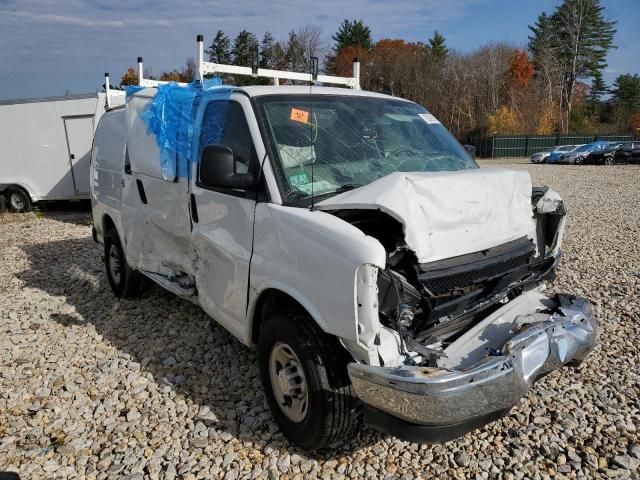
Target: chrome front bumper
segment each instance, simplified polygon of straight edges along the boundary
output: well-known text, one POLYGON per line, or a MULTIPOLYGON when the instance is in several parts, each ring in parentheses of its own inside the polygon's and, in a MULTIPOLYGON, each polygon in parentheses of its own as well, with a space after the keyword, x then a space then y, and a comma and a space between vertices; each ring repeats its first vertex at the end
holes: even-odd
MULTIPOLYGON (((589 302, 583 298, 561 295, 552 300, 532 290, 506 304, 463 335, 444 351, 448 356, 436 367, 401 366, 397 367, 378 367, 352 363, 348 367, 350 377, 358 397, 375 410, 388 414, 400 421, 418 426, 433 426, 441 429, 449 426, 472 425, 468 430, 479 427, 477 419, 495 420, 497 412, 507 412, 526 394, 534 381, 547 373, 564 365, 582 360, 596 345, 596 323, 589 302)), ((465 432, 455 428, 456 436, 465 432)))

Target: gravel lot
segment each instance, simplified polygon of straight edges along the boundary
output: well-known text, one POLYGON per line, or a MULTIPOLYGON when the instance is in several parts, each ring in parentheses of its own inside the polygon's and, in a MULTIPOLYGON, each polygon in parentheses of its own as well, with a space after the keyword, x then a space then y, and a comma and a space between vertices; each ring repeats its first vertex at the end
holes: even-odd
MULTIPOLYGON (((90 239, 89 213, 55 213, 0 216, 0 470, 19 471, 23 479, 48 478, 186 478, 393 478, 594 478, 599 477, 640 478, 640 373, 640 166, 582 167, 517 164, 514 168, 529 169, 537 183, 557 188, 568 204, 569 220, 564 243, 564 259, 552 289, 584 295, 593 301, 601 327, 600 346, 579 368, 566 368, 541 379, 526 398, 501 421, 441 446, 409 444, 365 430, 332 450, 309 456, 284 440, 272 419, 260 387, 255 355, 219 327, 209 328, 208 318, 197 308, 155 288, 138 301, 117 301, 112 295, 103 272, 101 248, 90 239)), ((484 166, 509 163, 504 161, 484 161, 484 166)))

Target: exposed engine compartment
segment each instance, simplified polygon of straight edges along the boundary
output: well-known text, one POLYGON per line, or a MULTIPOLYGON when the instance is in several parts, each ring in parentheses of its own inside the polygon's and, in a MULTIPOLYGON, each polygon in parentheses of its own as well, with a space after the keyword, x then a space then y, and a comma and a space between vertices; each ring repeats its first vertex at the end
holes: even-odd
POLYGON ((329 212, 359 228, 365 234, 379 240, 387 253, 386 269, 378 271, 378 311, 381 324, 398 332, 407 349, 420 355, 419 364, 433 365, 443 349, 475 324, 508 301, 552 278, 559 255, 559 245, 564 225, 564 204, 557 193, 544 187, 535 187, 532 192, 532 211, 536 224, 535 239, 527 236, 477 252, 427 263, 419 263, 414 252, 404 243, 403 224, 379 209, 343 209, 329 212))

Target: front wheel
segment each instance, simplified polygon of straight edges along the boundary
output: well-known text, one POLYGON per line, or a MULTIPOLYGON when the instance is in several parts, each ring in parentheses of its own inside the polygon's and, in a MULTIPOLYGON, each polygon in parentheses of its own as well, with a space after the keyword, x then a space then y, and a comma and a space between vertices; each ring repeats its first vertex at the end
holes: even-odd
POLYGON ((584 163, 584 158, 580 156, 579 156, 575 158, 575 165, 583 165, 584 163))
POLYGON ((259 365, 262 384, 271 410, 284 435, 296 444, 307 450, 313 450, 327 446, 349 436, 359 425, 359 413, 346 369, 347 355, 335 338, 329 337, 319 330, 307 314, 293 311, 284 314, 275 314, 267 318, 261 329, 259 344, 259 365))
POLYGON ((611 166, 615 165, 615 158, 612 156, 606 156, 604 161, 605 165, 611 166))
POLYGON ((28 212, 31 208, 31 199, 28 193, 23 189, 19 187, 11 187, 7 189, 6 195, 6 199, 9 209, 15 212, 19 213, 23 213, 28 212))
POLYGON ((117 231, 111 227, 105 236, 104 243, 104 260, 107 277, 112 290, 115 296, 119 298, 136 298, 143 294, 151 285, 150 280, 139 272, 133 269, 127 264, 123 249, 117 231))

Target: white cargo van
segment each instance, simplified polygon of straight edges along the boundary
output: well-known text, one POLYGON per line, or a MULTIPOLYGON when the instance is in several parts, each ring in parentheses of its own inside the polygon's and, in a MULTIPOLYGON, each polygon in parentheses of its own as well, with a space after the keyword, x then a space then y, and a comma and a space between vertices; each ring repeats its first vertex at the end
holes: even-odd
MULTIPOLYGON (((95 127, 105 109, 107 93, 88 94, 0 101, 0 195, 4 195, 7 207, 18 212, 28 211, 34 202, 52 200, 76 200, 89 198, 89 160, 95 127)), ((113 106, 124 104, 124 92, 110 90, 109 99, 113 106)))
MULTIPOLYGON (((354 89, 306 86, 205 87, 200 84, 142 89, 130 95, 124 108, 106 113, 97 128, 91 166, 93 214, 97 241, 103 242, 107 277, 116 297, 139 297, 150 280, 199 306, 246 345, 258 348, 261 378, 268 403, 285 436, 304 448, 313 449, 334 443, 352 432, 362 418, 370 427, 413 441, 446 441, 496 419, 515 406, 536 379, 561 366, 581 361, 595 345, 595 320, 588 301, 571 295, 544 296, 542 292, 558 261, 565 220, 564 202, 552 189, 532 187, 528 172, 496 168, 480 169, 448 131, 425 108, 405 100, 354 89), (173 141, 179 148, 165 148, 173 141)), ((200 73, 216 68, 200 62, 200 73)))

